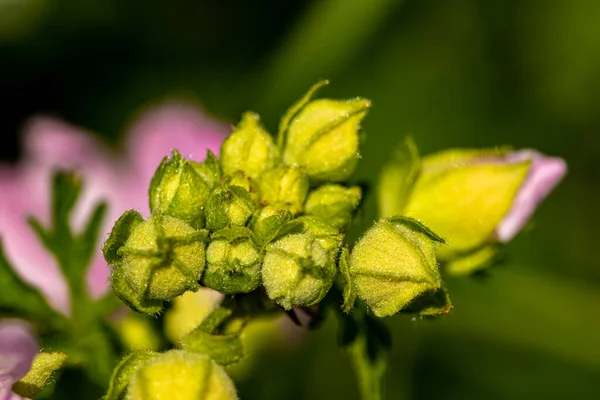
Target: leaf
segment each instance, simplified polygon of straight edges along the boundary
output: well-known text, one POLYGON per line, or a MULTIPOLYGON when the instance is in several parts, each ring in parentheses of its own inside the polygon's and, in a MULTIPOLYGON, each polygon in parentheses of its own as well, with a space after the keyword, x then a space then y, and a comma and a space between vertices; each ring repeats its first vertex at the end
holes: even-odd
POLYGON ((25 283, 15 272, 4 255, 1 241, 0 243, 0 286, 2 289, 0 299, 0 314, 14 316, 43 323, 58 329, 61 327, 65 327, 67 323, 64 317, 51 308, 47 303, 44 297, 34 288, 25 283))
POLYGON ((385 165, 380 174, 377 188, 378 192, 379 213, 381 217, 390 217, 402 214, 410 196, 413 187, 421 171, 421 162, 416 145, 410 137, 407 137, 404 142, 397 147, 391 160, 385 165))
POLYGON ((362 400, 382 400, 384 396, 384 380, 387 368, 391 346, 391 336, 386 326, 381 322, 368 315, 365 309, 362 307, 351 316, 342 316, 341 344, 347 350, 357 377, 362 400))
POLYGON ((36 356, 27 375, 13 385, 12 390, 17 394, 23 397, 31 398, 37 395, 46 385, 55 371, 62 367, 67 357, 65 353, 41 353, 36 356))
POLYGON ((124 400, 126 393, 128 384, 139 366, 143 363, 153 358, 158 355, 158 353, 147 351, 140 351, 131 353, 124 357, 114 370, 110 379, 109 385, 107 393, 104 397, 104 400, 124 400))
POLYGON ((243 345, 240 338, 240 333, 222 334, 212 334, 205 332, 200 326, 185 336, 182 341, 182 346, 184 350, 197 353, 209 355, 215 361, 224 366, 233 364, 242 359, 244 354, 243 345))

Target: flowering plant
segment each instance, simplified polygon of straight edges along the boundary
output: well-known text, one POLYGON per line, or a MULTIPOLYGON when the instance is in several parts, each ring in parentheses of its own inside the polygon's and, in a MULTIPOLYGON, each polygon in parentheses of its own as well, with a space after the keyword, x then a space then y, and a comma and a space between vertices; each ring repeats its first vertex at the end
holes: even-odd
MULTIPOLYGON (((148 186, 149 216, 131 208, 117 219, 101 250, 111 270, 109 281, 114 295, 134 311, 160 320, 170 302, 206 287, 222 294, 222 302, 172 346, 133 346, 123 356, 103 332, 116 303, 111 295, 97 301, 86 301, 83 265, 90 264, 105 208, 99 205, 80 231, 75 232, 69 219, 79 197, 82 182, 76 173, 57 173, 53 179, 52 227, 48 229, 34 219, 31 223, 43 243, 59 261, 75 301, 71 318, 51 310, 35 290, 14 273, 5 257, 0 257, 2 286, 15 289, 0 300, 0 310, 32 321, 38 330, 56 332, 57 340, 46 342, 65 351, 39 354, 32 363, 37 348, 26 327, 8 324, 8 338, 20 335, 23 345, 1 351, 21 357, 0 370, 0 382, 6 395, 35 396, 64 361, 84 368, 105 391, 104 399, 160 399, 174 396, 181 399, 235 399, 238 395, 225 367, 242 362, 247 353, 242 338, 249 321, 265 315, 286 314, 299 325, 301 314, 312 315, 309 326, 317 328, 320 319, 333 314, 339 317, 342 341, 356 371, 363 399, 381 399, 388 352, 392 339, 381 319, 401 314, 434 318, 453 309, 443 281, 443 274, 465 275, 480 271, 495 261, 503 243, 511 239, 525 225, 538 204, 560 180, 566 171, 564 161, 529 150, 515 151, 503 148, 487 150, 451 150, 420 158, 412 140, 404 142, 381 174, 377 192, 381 217, 352 244, 346 235, 359 217, 364 188, 350 182, 359 163, 360 127, 372 103, 362 98, 344 100, 314 99, 315 93, 327 82, 319 82, 283 115, 275 138, 265 129, 256 113, 246 113, 221 146, 218 158, 210 149, 202 163, 182 156, 198 149, 178 147, 159 164, 148 186), (86 335, 91 339, 85 347, 62 346, 67 335, 86 335)), ((136 339, 157 333, 148 326, 136 339)))

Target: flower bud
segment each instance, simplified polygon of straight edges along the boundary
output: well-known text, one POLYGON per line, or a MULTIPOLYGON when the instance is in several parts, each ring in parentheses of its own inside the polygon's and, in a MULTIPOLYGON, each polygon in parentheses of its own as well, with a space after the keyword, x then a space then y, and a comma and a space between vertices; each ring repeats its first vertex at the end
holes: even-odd
POLYGON ((370 106, 370 101, 358 98, 351 100, 339 101, 327 99, 320 99, 309 102, 302 107, 291 120, 285 133, 285 144, 283 156, 284 162, 289 165, 297 165, 304 168, 313 181, 342 181, 348 179, 354 170, 358 159, 358 153, 359 137, 358 132, 360 123, 370 106))
POLYGON ((262 173, 262 172, 275 166, 279 158, 279 153, 278 149, 275 145, 271 136, 260 124, 258 115, 254 113, 248 112, 243 115, 239 124, 222 145, 220 155, 220 159, 224 174, 228 175, 242 170, 245 174, 253 179, 257 179, 262 173))
POLYGON ((226 185, 222 187, 215 189, 209 198, 205 209, 206 217, 206 228, 211 231, 215 231, 232 225, 244 226, 251 216, 255 209, 256 205, 248 191, 242 187, 234 185, 226 185))
MULTIPOLYGON (((434 241, 441 241, 441 239, 417 221, 407 218, 400 218, 392 220, 380 220, 367 230, 363 236, 356 244, 351 253, 349 271, 356 295, 365 302, 376 316, 381 317, 391 316, 404 309, 411 308, 416 302, 429 313, 434 313, 426 308, 432 305, 422 301, 424 295, 435 295, 442 290, 442 283, 436 260, 434 241)), ((449 311, 449 305, 437 309, 440 313, 449 311)))
POLYGON ((324 250, 328 252, 331 256, 335 258, 342 243, 344 235, 339 233, 338 229, 334 228, 322 219, 315 216, 310 216, 306 215, 292 220, 291 223, 302 224, 301 233, 308 233, 314 237, 324 250))
POLYGON ((494 242, 507 242, 519 232, 531 216, 539 203, 558 183, 567 171, 563 159, 547 157, 532 150, 513 151, 501 150, 452 150, 434 154, 423 159, 423 170, 403 211, 407 215, 417 218, 446 239, 448 245, 442 245, 438 250, 439 259, 448 263, 448 270, 457 274, 473 272, 493 258, 494 242), (451 265, 458 261, 456 269, 451 265))
POLYGON ((300 233, 285 236, 268 245, 263 263, 262 272, 263 284, 269 297, 287 310, 297 307, 304 307, 316 304, 324 297, 332 285, 336 274, 335 259, 324 249, 316 238, 309 233, 300 233))
POLYGON ((335 228, 342 229, 348 226, 352 218, 352 214, 359 205, 361 198, 361 191, 360 187, 353 187, 349 188, 339 185, 330 184, 319 187, 309 193, 304 210, 307 215, 314 215, 326 221, 335 228))
POLYGON ((309 181, 307 176, 299 167, 282 165, 265 172, 260 179, 259 188, 263 205, 272 205, 279 209, 286 209, 295 214, 301 212, 309 189, 309 181))
POLYGON ((238 398, 233 384, 223 368, 212 360, 206 355, 186 352, 181 350, 171 350, 149 360, 139 366, 128 387, 127 398, 131 400, 154 400, 176 398, 182 400, 234 400, 238 398))
POLYGON ((211 192, 219 180, 219 172, 214 170, 214 165, 210 163, 199 163, 182 158, 177 150, 173 150, 173 156, 169 159, 165 157, 152 178, 149 191, 150 205, 151 212, 172 216, 183 220, 195 228, 202 228, 204 224, 204 207, 211 192))
POLYGON ((199 281, 205 266, 205 249, 206 231, 197 231, 180 219, 164 215, 155 215, 144 222, 136 212, 128 212, 116 222, 104 249, 106 259, 114 267, 111 281, 116 294, 135 309, 142 312, 153 313, 160 309, 161 302, 170 300, 188 290, 194 291, 199 288, 199 281))
POLYGON ((258 204, 260 201, 260 197, 258 191, 258 186, 257 181, 253 180, 249 176, 245 175, 243 171, 237 171, 232 174, 225 176, 223 182, 224 186, 238 186, 242 188, 247 191, 250 195, 254 203, 258 204))
POLYGON ((206 286, 225 294, 247 293, 252 291, 260 285, 260 276, 261 254, 255 242, 254 234, 248 228, 236 226, 219 230, 213 234, 206 253, 207 265, 202 282, 206 286))
POLYGON ((282 226, 292 219, 292 214, 287 210, 280 210, 273 206, 268 205, 260 208, 254 215, 251 223, 251 227, 257 238, 262 244, 266 244, 272 241, 276 236, 282 226))

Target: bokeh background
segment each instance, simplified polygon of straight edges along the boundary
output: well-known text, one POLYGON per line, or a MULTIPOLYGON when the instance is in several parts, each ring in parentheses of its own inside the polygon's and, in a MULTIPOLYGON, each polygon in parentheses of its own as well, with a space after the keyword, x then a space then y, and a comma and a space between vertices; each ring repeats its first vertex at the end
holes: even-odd
MULTIPOLYGON (((570 173, 558 189, 538 210, 533 230, 524 231, 506 248, 505 261, 482 279, 447 279, 455 310, 449 315, 436 321, 413 321, 406 317, 389 318, 394 344, 388 378, 388 399, 424 399, 428 398, 485 399, 597 399, 600 382, 600 264, 597 260, 600 209, 600 2, 551 0, 509 1, 290 0, 146 1, 96 0, 0 0, 0 123, 2 160, 16 160, 19 155, 19 132, 27 118, 40 113, 51 114, 96 132, 114 147, 138 110, 145 105, 173 96, 194 99, 213 117, 234 123, 241 112, 250 109, 259 112, 272 132, 285 108, 319 78, 329 78, 333 83, 322 92, 331 97, 367 96, 374 105, 364 125, 366 134, 358 180, 372 182, 395 144, 410 133, 424 153, 455 146, 492 146, 502 144, 533 148, 566 158, 570 173)), ((241 399, 358 399, 355 381, 344 355, 338 348, 333 318, 301 344, 290 347, 274 345, 250 355, 252 367, 237 375, 241 399)), ((376 219, 375 201, 368 198, 364 215, 364 226, 376 219)))

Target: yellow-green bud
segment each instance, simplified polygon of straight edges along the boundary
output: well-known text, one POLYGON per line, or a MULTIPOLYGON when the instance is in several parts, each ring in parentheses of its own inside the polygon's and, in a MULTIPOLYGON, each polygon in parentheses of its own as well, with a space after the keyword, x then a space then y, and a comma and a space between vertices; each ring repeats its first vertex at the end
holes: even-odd
POLYGON ((253 179, 257 179, 262 173, 262 172, 275 166, 279 158, 279 150, 275 145, 271 136, 261 125, 259 121, 259 117, 256 113, 247 112, 242 117, 242 119, 230 136, 225 140, 221 147, 220 158, 221 164, 224 174, 228 175, 242 170, 245 174, 253 179))
POLYGON ((280 210, 273 206, 268 205, 260 208, 253 217, 251 224, 251 228, 257 237, 257 238, 263 245, 272 241, 276 236, 282 226, 292 219, 292 215, 290 211, 286 210, 280 210))
POLYGON ((407 218, 400 218, 391 220, 380 220, 368 229, 352 250, 350 261, 349 270, 356 295, 365 302, 377 317, 386 317, 406 309, 416 312, 421 311, 413 309, 414 302, 418 302, 421 309, 430 314, 448 312, 449 305, 430 310, 431 304, 421 301, 423 296, 436 295, 443 290, 441 277, 437 265, 434 242, 442 240, 417 221, 407 218))
POLYGON ((127 395, 127 400, 157 400, 177 398, 179 400, 233 400, 238 399, 233 383, 223 368, 205 355, 187 352, 180 350, 171 350, 148 361, 139 366, 129 385, 127 395))
POLYGON ((113 270, 110 277, 111 286, 113 291, 119 299, 123 301, 130 308, 140 313, 151 315, 155 315, 162 311, 163 307, 163 301, 150 299, 145 296, 133 287, 129 278, 125 273, 123 268, 116 266, 113 270))
POLYGON ((361 191, 360 187, 352 187, 348 188, 340 185, 328 184, 317 188, 310 192, 306 201, 304 210, 307 215, 313 215, 321 218, 335 228, 342 229, 348 226, 351 220, 353 213, 359 205, 361 198, 361 191))
POLYGON ((260 285, 260 276, 261 254, 255 242, 254 235, 250 230, 244 227, 233 227, 220 230, 213 234, 206 253, 207 265, 202 282, 206 286, 225 294, 247 293, 252 291, 260 285))
POLYGON ((219 171, 215 169, 213 163, 199 163, 182 158, 177 150, 173 150, 173 154, 170 159, 165 157, 152 178, 149 191, 151 213, 159 213, 179 218, 196 228, 202 228, 204 224, 204 207, 211 192, 219 180, 219 171))
MULTIPOLYGON (((383 216, 405 215, 417 218, 446 239, 447 245, 439 246, 437 254, 447 271, 454 274, 468 274, 493 262, 496 257, 497 243, 509 242, 528 221, 542 199, 550 193, 566 173, 566 164, 561 158, 549 157, 530 149, 515 151, 504 148, 486 150, 466 149, 453 149, 423 157, 421 170, 416 182, 409 168, 399 166, 398 162, 393 162, 382 176, 380 203, 383 216), (408 181, 415 181, 411 191, 405 190, 403 183, 410 174, 408 181)), ((414 163, 419 161, 413 157, 414 163)))
POLYGON ((206 228, 211 231, 216 231, 231 225, 244 226, 254 212, 256 205, 248 191, 240 186, 232 185, 225 185, 227 186, 215 189, 209 198, 207 204, 205 211, 206 215, 206 228))
POLYGON ((336 273, 335 260, 310 233, 300 233, 287 235, 268 245, 263 263, 262 272, 263 284, 269 297, 287 310, 297 307, 311 306, 319 302, 332 286, 336 273))
POLYGON ((336 257, 344 237, 344 235, 339 233, 339 230, 333 227, 322 219, 315 216, 310 216, 306 215, 295 219, 290 222, 290 224, 303 224, 300 232, 311 234, 324 250, 325 249, 331 256, 336 257))
POLYGON ((354 171, 358 160, 359 130, 360 123, 370 106, 370 100, 357 98, 352 100, 340 101, 325 99, 314 100, 303 106, 297 113, 290 122, 285 133, 285 143, 283 159, 286 164, 302 166, 307 172, 311 179, 317 181, 342 181, 348 179, 354 171))
POLYGON ((287 166, 281 165, 265 172, 262 176, 259 183, 259 189, 261 196, 263 205, 271 205, 281 209, 286 209, 294 213, 298 213, 302 211, 304 202, 305 202, 309 187, 309 181, 307 176, 303 170, 295 166, 287 166))
POLYGON ((260 203, 260 197, 258 191, 258 185, 256 180, 254 180, 248 176, 242 171, 237 171, 232 174, 224 177, 223 184, 225 186, 237 186, 241 187, 248 192, 255 203, 260 203))
POLYGON ((113 266, 112 284, 116 294, 138 311, 153 313, 162 301, 168 301, 189 290, 195 291, 199 288, 199 281, 205 266, 205 249, 206 231, 196 230, 180 219, 164 215, 155 215, 144 222, 136 212, 128 212, 117 222, 104 248, 106 260, 113 266))

